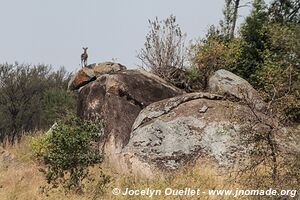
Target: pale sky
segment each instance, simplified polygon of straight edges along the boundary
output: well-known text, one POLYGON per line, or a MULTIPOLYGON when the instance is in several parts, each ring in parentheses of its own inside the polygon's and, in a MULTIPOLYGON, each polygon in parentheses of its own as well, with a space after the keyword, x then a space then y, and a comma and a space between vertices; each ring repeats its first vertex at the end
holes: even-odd
MULTIPOLYGON (((153 20, 157 15, 161 20, 167 17, 171 14, 175 15, 180 26, 183 32, 187 33, 187 40, 196 39, 205 34, 208 27, 212 24, 217 24, 222 17, 222 11, 224 0, 0 0, 0 23, 1 27, 0 38, 0 63, 13 63, 17 60, 19 63, 36 64, 41 63, 51 65, 56 68, 63 66, 69 71, 73 71, 79 68, 80 62, 80 56, 83 46, 89 47, 88 53, 89 55, 88 63, 102 62, 114 59, 130 68, 135 68, 140 62, 136 57, 137 53, 143 46, 148 29, 148 19, 153 20)), ((249 8, 243 8, 240 14, 243 15, 248 12, 249 8)))

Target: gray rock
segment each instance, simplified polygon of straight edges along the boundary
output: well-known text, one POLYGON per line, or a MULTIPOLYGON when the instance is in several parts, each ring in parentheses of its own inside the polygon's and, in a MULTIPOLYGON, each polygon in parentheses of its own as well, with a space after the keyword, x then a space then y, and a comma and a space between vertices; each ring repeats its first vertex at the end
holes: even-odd
POLYGON ((208 88, 209 87, 210 92, 219 94, 224 95, 228 95, 236 98, 241 100, 245 100, 250 103, 254 105, 254 106, 257 110, 261 110, 265 109, 266 105, 262 98, 258 93, 247 81, 240 77, 226 70, 222 69, 217 71, 209 78, 208 88))
POLYGON ((184 92, 167 83, 158 77, 147 72, 138 70, 123 70, 109 74, 101 75, 94 81, 80 88, 78 96, 78 114, 81 118, 94 120, 101 119, 105 122, 104 148, 104 152, 110 163, 114 166, 118 163, 118 159, 117 155, 128 142, 130 138, 130 134, 133 123, 141 110, 153 102, 183 94, 184 92))
POLYGON ((205 113, 208 109, 208 107, 204 105, 199 111, 201 113, 205 113))
POLYGON ((222 96, 208 93, 190 93, 157 102, 151 104, 141 111, 132 128, 131 137, 128 144, 123 148, 119 161, 122 169, 141 176, 152 177, 157 174, 167 171, 179 169, 197 160, 201 163, 201 159, 205 160, 209 160, 222 168, 228 168, 233 167, 236 163, 238 154, 246 150, 239 143, 241 127, 245 124, 240 124, 239 118, 247 118, 250 114, 251 110, 247 107, 237 102, 232 102, 223 100, 222 96), (205 110, 205 112, 199 112, 199 110, 205 110))

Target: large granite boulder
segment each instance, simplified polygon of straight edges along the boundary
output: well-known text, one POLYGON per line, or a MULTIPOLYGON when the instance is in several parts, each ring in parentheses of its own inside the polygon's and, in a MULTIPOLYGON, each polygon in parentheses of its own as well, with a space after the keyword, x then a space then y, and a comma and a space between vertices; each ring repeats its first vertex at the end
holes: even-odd
POLYGON ((240 100, 245 100, 250 103, 254 105, 254 107, 258 110, 262 110, 266 108, 266 104, 256 90, 244 79, 226 70, 222 69, 217 71, 209 78, 208 86, 209 88, 209 92, 215 93, 232 97, 236 98, 240 100))
POLYGON ((130 136, 131 128, 140 111, 148 105, 157 101, 183 94, 183 91, 169 84, 160 78, 143 70, 124 70, 116 72, 112 74, 105 74, 100 76, 95 80, 80 88, 78 92, 78 114, 81 118, 94 120, 103 119, 106 126, 105 128, 104 149, 106 156, 111 163, 117 163, 118 159, 117 155, 121 152, 122 148, 128 143, 130 136))
POLYGON ((118 63, 110 62, 105 62, 101 63, 97 63, 91 64, 81 69, 73 75, 68 84, 68 89, 71 90, 76 90, 90 82, 95 80, 98 77, 104 74, 108 74, 119 71, 124 70, 126 70, 126 67, 118 63))
MULTIPOLYGON (((129 142, 122 151, 122 158, 119 159, 120 165, 120 171, 127 171, 137 175, 149 177, 154 177, 157 173, 175 170, 179 169, 195 161, 208 160, 223 168, 233 167, 237 161, 238 153, 244 152, 246 149, 239 144, 241 129, 245 124, 241 123, 240 119, 247 120, 251 115, 251 111, 249 107, 237 102, 225 101, 222 96, 208 93, 190 93, 156 102, 151 104, 141 111, 133 124, 132 131, 129 142)), ((261 112, 257 115, 263 115, 261 112)))

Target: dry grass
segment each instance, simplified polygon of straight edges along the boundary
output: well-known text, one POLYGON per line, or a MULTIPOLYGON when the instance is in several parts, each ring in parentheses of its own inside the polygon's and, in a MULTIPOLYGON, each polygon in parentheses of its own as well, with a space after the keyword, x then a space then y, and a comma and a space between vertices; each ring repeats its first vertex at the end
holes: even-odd
MULTIPOLYGON (((55 200, 60 199, 77 200, 81 199, 83 200, 92 199, 97 191, 96 187, 97 178, 100 174, 97 168, 91 169, 93 176, 96 180, 86 183, 85 193, 84 195, 70 194, 65 195, 62 191, 54 191, 49 192, 49 196, 41 192, 40 186, 46 185, 44 179, 37 166, 31 162, 25 163, 19 163, 15 162, 1 168, 0 177, 0 184, 2 187, 0 190, 0 199, 7 200, 39 200, 44 199, 55 200)), ((112 181, 107 185, 104 196, 98 196, 97 199, 114 200, 120 200, 129 199, 129 196, 115 196, 111 193, 112 189, 116 187, 125 190, 125 188, 138 189, 142 189, 149 188, 164 191, 165 188, 174 188, 183 189, 187 187, 204 189, 219 188, 224 188, 226 185, 222 177, 216 176, 212 169, 201 169, 190 171, 186 171, 186 173, 179 173, 169 177, 166 179, 162 179, 148 180, 135 177, 131 177, 123 175, 117 175, 112 172, 108 168, 102 167, 106 174, 108 174, 112 177, 112 181)), ((145 199, 149 199, 149 197, 131 196, 130 199, 134 200, 145 199)), ((164 197, 158 196, 150 199, 174 199, 174 196, 164 197)), ((196 199, 198 198, 184 197, 178 197, 177 199, 196 199)))
MULTIPOLYGON (((99 166, 91 168, 91 179, 85 183, 84 194, 64 194, 64 192, 59 190, 52 190, 46 194, 42 188, 46 183, 42 174, 38 170, 38 165, 31 159, 30 137, 24 137, 23 141, 19 144, 12 147, 6 148, 15 155, 16 160, 10 163, 2 164, 0 162, 0 200, 86 200, 94 199, 113 200, 121 200, 130 199, 132 200, 149 199, 149 196, 115 196, 111 193, 113 188, 120 188, 123 192, 126 188, 135 189, 144 189, 149 188, 163 191, 167 188, 179 189, 192 188, 204 190, 213 189, 229 189, 242 188, 242 187, 233 182, 229 182, 226 175, 220 176, 216 175, 216 170, 207 163, 200 163, 192 170, 183 170, 175 174, 172 174, 165 178, 158 177, 153 180, 149 180, 136 177, 116 174, 112 171, 106 163, 103 163, 99 166), (100 176, 100 166, 104 173, 111 176, 111 181, 106 187, 104 191, 104 195, 95 195, 99 190, 96 186, 100 176)), ((162 199, 171 200, 175 199, 182 200, 205 199, 232 199, 232 196, 214 197, 201 194, 201 196, 192 197, 188 196, 154 196, 151 199, 162 199)), ((248 199, 239 197, 234 199, 248 199)))
POLYGON ((29 143, 30 138, 24 137, 23 141, 19 144, 12 147, 8 145, 6 149, 10 152, 15 156, 15 160, 8 163, 2 163, 0 166, 0 199, 7 200, 12 200, 16 199, 29 200, 39 199, 38 196, 38 191, 35 189, 44 181, 34 162, 31 160, 30 147, 29 143))

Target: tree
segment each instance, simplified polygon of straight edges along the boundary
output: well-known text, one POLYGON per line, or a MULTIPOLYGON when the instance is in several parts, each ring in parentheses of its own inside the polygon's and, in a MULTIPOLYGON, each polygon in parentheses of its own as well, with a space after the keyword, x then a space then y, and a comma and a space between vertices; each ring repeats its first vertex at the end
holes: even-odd
MULTIPOLYGON (((54 109, 54 104, 59 104, 60 111, 56 112, 62 114, 67 110, 72 110, 74 106, 73 101, 74 97, 66 92, 66 85, 69 76, 64 69, 59 70, 55 72, 51 72, 51 67, 43 65, 32 66, 28 65, 15 63, 16 64, 4 64, 0 65, 0 109, 1 113, 0 120, 0 129, 2 129, 0 140, 1 143, 6 137, 12 145, 16 140, 20 140, 23 131, 28 131, 36 129, 47 128, 54 120, 50 110, 54 109)), ((58 114, 54 118, 58 118, 58 114)))
POLYGON ((23 128, 26 129, 32 121, 39 106, 37 103, 34 107, 32 102, 39 102, 40 98, 41 97, 37 94, 42 92, 45 87, 44 82, 39 82, 40 77, 44 77, 48 73, 48 69, 43 66, 31 70, 28 66, 20 66, 16 63, 15 65, 1 65, 0 78, 1 82, 1 86, 0 103, 3 111, 7 118, 8 127, 7 128, 9 142, 12 144, 15 140, 17 135, 19 140, 20 135, 19 133, 23 128), (8 123, 9 121, 12 123, 8 123))
POLYGON ((274 104, 277 111, 282 116, 284 121, 289 121, 300 122, 300 87, 299 89, 300 81, 300 37, 299 33, 300 29, 300 25, 286 25, 275 23, 277 24, 272 23, 267 26, 268 34, 268 39, 266 42, 266 48, 263 53, 264 63, 261 69, 258 70, 256 76, 260 87, 266 94, 266 100, 274 104))
POLYGON ((264 59, 262 53, 265 49, 266 33, 264 28, 268 20, 267 15, 266 6, 263 0, 254 0, 252 10, 250 16, 247 17, 244 23, 241 28, 241 47, 240 45, 241 52, 236 65, 232 67, 232 71, 236 74, 248 80, 251 84, 255 86, 257 85, 255 76, 258 69, 260 69, 263 64, 264 59))
POLYGON ((269 8, 269 13, 270 19, 272 22, 279 23, 300 23, 300 2, 296 0, 273 0, 269 8))
POLYGON ((193 46, 192 46, 190 51, 193 51, 193 55, 191 55, 191 61, 195 67, 196 67, 199 72, 199 73, 201 80, 202 89, 206 89, 207 88, 208 80, 209 76, 215 71, 221 68, 225 68, 226 63, 225 56, 226 51, 226 47, 222 41, 214 38, 208 38, 208 39, 204 41, 204 40, 193 46))
MULTIPOLYGON (((239 36, 229 39, 232 20, 232 15, 228 15, 233 10, 232 1, 227 1, 227 19, 220 30, 212 25, 205 38, 191 47, 191 62, 198 70, 204 85, 207 84, 209 75, 220 68, 229 70, 241 76, 251 83, 263 96, 267 104, 266 109, 259 112, 254 108, 253 103, 247 101, 247 96, 239 103, 245 103, 249 109, 242 110, 249 118, 240 118, 240 146, 244 149, 237 158, 238 164, 233 173, 237 172, 238 178, 245 186, 265 188, 293 188, 298 189, 300 185, 299 162, 300 155, 299 150, 292 145, 291 141, 298 143, 299 137, 300 107, 300 26, 296 19, 298 7, 296 1, 288 12, 282 7, 282 11, 267 15, 274 11, 266 6, 263 0, 255 0, 250 14, 242 25, 239 36), (286 129, 282 127, 290 127, 286 129)), ((290 1, 279 1, 284 4, 290 1)))
POLYGON ((234 35, 236 27, 238 16, 238 11, 240 7, 240 0, 225 0, 225 7, 223 10, 224 20, 223 20, 220 22, 221 28, 223 34, 227 40, 230 39, 234 38, 234 35))
POLYGON ((202 90, 207 90, 208 80, 212 73, 220 69, 224 69, 231 70, 232 66, 235 66, 238 58, 240 55, 240 38, 234 38, 229 41, 224 36, 218 29, 213 26, 211 26, 205 38, 201 40, 195 44, 191 45, 189 49, 189 58, 192 65, 196 68, 198 72, 202 90))
POLYGON ((153 73, 159 76, 167 81, 172 83, 176 85, 176 76, 178 76, 178 71, 184 67, 185 55, 185 48, 184 44, 185 34, 183 34, 178 24, 176 24, 176 17, 172 15, 166 19, 160 22, 157 17, 154 21, 149 20, 150 30, 146 37, 146 41, 143 48, 140 52, 137 57, 142 63, 142 67, 148 69, 153 73))
POLYGON ((238 179, 236 180, 247 180, 246 186, 250 187, 269 188, 291 188, 298 189, 300 185, 300 179, 299 168, 300 164, 299 160, 300 152, 294 147, 290 148, 291 141, 290 138, 297 138, 297 129, 291 129, 287 132, 283 125, 278 120, 272 108, 273 105, 267 109, 266 113, 257 112, 252 102, 246 101, 249 97, 242 91, 244 95, 243 103, 249 108, 243 111, 250 118, 239 118, 240 122, 242 125, 240 128, 241 132, 239 141, 241 146, 244 151, 239 155, 237 159, 239 167, 237 171, 238 179))

